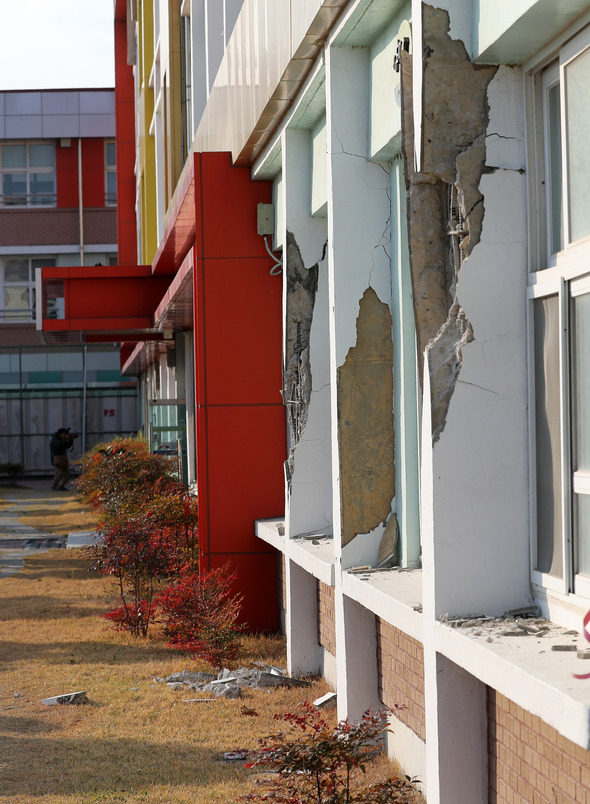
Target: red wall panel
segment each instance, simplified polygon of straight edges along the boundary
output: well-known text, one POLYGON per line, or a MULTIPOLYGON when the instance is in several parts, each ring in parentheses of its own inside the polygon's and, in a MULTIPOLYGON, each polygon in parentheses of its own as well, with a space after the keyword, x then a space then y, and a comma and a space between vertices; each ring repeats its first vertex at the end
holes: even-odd
POLYGON ((60 208, 71 208, 78 207, 78 157, 77 140, 71 139, 69 147, 62 147, 58 139, 56 149, 56 172, 57 194, 57 206, 60 208))
POLYGON ((257 203, 270 201, 270 184, 251 181, 248 169, 232 167, 230 154, 206 153, 195 157, 196 266, 194 284, 196 408, 201 557, 203 569, 229 562, 238 574, 238 589, 245 597, 243 617, 251 630, 277 630, 278 621, 275 551, 253 535, 256 520, 284 514, 284 482, 283 465, 286 455, 285 414, 281 396, 282 277, 269 275, 272 262, 256 229, 257 203))

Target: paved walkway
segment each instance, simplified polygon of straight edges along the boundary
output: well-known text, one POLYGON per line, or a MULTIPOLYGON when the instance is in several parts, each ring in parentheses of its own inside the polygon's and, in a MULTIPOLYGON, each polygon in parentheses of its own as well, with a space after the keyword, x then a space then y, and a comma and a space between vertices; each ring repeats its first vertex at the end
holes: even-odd
POLYGON ((92 543, 95 533, 88 531, 78 532, 67 535, 57 536, 42 532, 18 520, 27 513, 27 509, 37 508, 41 505, 47 509, 58 509, 62 503, 71 498, 70 494, 50 491, 50 479, 34 479, 23 480, 17 487, 4 486, 0 502, 8 504, 0 506, 0 579, 17 573, 24 564, 25 558, 29 555, 55 548, 76 547, 92 543))

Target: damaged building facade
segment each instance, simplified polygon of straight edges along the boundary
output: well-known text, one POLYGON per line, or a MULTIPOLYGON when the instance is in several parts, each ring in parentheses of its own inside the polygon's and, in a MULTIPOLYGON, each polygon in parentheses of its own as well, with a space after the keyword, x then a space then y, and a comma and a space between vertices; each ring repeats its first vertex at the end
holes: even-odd
MULTIPOLYGON (((122 316, 102 330, 118 334, 125 370, 144 376, 146 429, 185 438, 187 479, 198 482, 203 566, 233 563, 251 627, 285 629, 290 674, 323 673, 337 692, 338 714, 356 719, 369 706, 404 706, 394 714, 387 747, 408 774, 421 778, 428 803, 590 801, 590 683, 573 677, 584 674, 582 622, 590 603, 590 469, 587 465, 590 313, 590 151, 585 136, 590 105, 590 2, 586 0, 223 0, 116 0, 118 110, 135 115, 135 142, 126 126, 118 134, 119 199, 136 213, 137 255, 93 279, 115 282, 132 275, 146 292, 131 326, 122 316)), ((64 319, 42 325, 98 333, 98 312, 84 323, 66 303, 64 319)), ((121 211, 120 230, 128 235, 132 224, 121 211)))

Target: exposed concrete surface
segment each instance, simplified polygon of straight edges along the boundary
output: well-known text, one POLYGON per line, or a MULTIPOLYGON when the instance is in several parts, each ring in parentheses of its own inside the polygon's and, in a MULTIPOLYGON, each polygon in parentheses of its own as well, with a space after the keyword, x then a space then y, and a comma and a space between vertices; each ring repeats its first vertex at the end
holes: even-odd
POLYGON ((386 303, 381 302, 372 288, 368 288, 360 300, 356 344, 348 352, 345 362, 338 370, 338 409, 342 520, 342 545, 346 545, 358 534, 366 534, 388 519, 395 492, 393 395, 393 354, 391 310, 386 303))
POLYGON ((430 352, 433 442, 437 440, 444 428, 449 404, 461 366, 463 347, 473 339, 473 331, 458 297, 458 274, 462 264, 480 240, 484 211, 484 200, 478 186, 485 166, 485 137, 488 121, 487 88, 498 67, 473 65, 462 42, 449 37, 449 12, 423 4, 422 8, 425 49, 423 56, 423 104, 421 172, 414 170, 414 124, 412 110, 412 56, 402 52, 401 78, 403 150, 407 185, 409 245, 420 377, 422 377, 425 350, 430 352))
POLYGON ((291 449, 287 464, 287 477, 290 483, 293 471, 293 450, 301 439, 306 425, 312 388, 312 380, 309 349, 310 343, 310 334, 316 295, 318 287, 318 263, 309 268, 305 267, 299 247, 292 232, 287 232, 286 282, 287 286, 285 330, 285 363, 283 381, 283 393, 291 435, 291 449))

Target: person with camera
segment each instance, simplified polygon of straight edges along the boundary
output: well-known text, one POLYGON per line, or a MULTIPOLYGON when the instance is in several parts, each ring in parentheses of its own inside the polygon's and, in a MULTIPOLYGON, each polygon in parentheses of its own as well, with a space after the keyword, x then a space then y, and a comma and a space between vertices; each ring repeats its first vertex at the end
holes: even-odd
POLYGON ((50 448, 52 464, 54 468, 54 477, 51 489, 55 491, 68 491, 65 487, 70 478, 69 462, 67 452, 73 445, 76 435, 71 435, 69 429, 61 427, 51 437, 50 444, 50 448))

